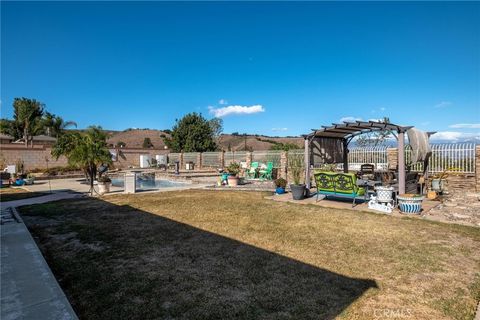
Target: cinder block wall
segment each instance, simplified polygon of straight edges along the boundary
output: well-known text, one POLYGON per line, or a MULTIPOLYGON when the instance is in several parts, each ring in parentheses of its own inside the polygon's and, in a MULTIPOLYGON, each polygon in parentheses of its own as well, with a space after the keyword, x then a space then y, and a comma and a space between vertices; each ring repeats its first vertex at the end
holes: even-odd
MULTIPOLYGON (((23 145, 2 144, 0 147, 0 164, 2 168, 8 165, 16 165, 18 161, 23 161, 25 170, 40 169, 47 169, 47 158, 48 160, 48 167, 63 167, 68 165, 68 161, 65 157, 61 157, 57 160, 51 156, 51 148, 41 145, 27 148, 23 145)), ((140 155, 149 154, 153 158, 157 155, 169 153, 167 150, 161 149, 132 149, 126 148, 121 150, 125 157, 125 160, 119 157, 119 161, 113 163, 116 168, 125 168, 129 166, 133 166, 138 167, 140 164, 140 155)))

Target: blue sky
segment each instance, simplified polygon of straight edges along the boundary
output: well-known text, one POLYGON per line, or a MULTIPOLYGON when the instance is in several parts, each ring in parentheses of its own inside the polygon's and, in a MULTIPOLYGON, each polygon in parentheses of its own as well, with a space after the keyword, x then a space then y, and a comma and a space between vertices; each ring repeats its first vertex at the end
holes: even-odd
POLYGON ((44 102, 48 110, 79 123, 80 127, 97 124, 109 129, 121 130, 131 127, 166 129, 171 127, 176 119, 194 110, 211 119, 215 114, 224 118, 224 132, 245 132, 270 135, 298 135, 342 119, 377 119, 387 115, 395 123, 416 126, 421 129, 442 132, 436 137, 452 140, 480 136, 480 3, 414 2, 305 2, 301 3, 277 2, 193 2, 138 2, 1 2, 1 117, 11 117, 13 97, 32 97, 44 102))

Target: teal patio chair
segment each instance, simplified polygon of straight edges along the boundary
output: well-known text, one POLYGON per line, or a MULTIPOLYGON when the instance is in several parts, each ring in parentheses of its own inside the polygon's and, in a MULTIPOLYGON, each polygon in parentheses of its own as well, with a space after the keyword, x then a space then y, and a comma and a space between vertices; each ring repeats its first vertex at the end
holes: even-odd
POLYGON ((246 178, 251 179, 257 178, 256 177, 256 172, 258 168, 259 164, 258 162, 252 162, 249 169, 245 172, 246 176, 246 178))
POLYGON ((273 163, 272 162, 268 162, 266 168, 259 171, 260 177, 262 179, 272 180, 273 163))

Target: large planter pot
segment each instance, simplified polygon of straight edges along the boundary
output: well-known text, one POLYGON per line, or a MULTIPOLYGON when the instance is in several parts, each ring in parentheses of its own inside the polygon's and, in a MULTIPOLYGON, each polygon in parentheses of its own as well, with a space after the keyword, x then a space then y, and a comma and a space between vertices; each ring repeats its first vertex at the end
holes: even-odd
POLYGON ((231 186, 238 186, 239 180, 239 178, 235 176, 228 176, 228 185, 231 186))
POLYGON ((390 186, 377 186, 375 189, 377 196, 377 202, 385 202, 383 203, 391 202, 394 188, 390 186))
POLYGON ((296 185, 292 184, 290 186, 292 197, 295 200, 300 200, 304 199, 305 195, 305 184, 296 185))
POLYGON ((424 198, 424 197, 420 195, 410 194, 402 194, 397 197, 397 198, 399 205, 400 211, 404 213, 411 214, 417 214, 421 212, 422 206, 422 202, 424 198))
POLYGON ((98 184, 99 190, 99 194, 102 195, 110 192, 111 182, 99 182, 98 184))
POLYGON ((33 177, 29 178, 24 179, 25 185, 33 185, 34 183, 35 178, 33 177))

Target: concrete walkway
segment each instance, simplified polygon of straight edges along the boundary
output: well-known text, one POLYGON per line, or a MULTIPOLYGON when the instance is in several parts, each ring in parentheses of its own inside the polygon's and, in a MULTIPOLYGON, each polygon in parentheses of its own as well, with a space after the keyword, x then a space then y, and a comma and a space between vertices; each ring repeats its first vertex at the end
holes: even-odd
POLYGON ((2 218, 1 233, 1 266, 0 270, 1 284, 1 296, 0 301, 1 309, 0 316, 1 320, 20 319, 78 319, 69 302, 55 278, 31 235, 14 207, 78 197, 83 195, 62 192, 45 196, 20 200, 1 203, 2 218))

